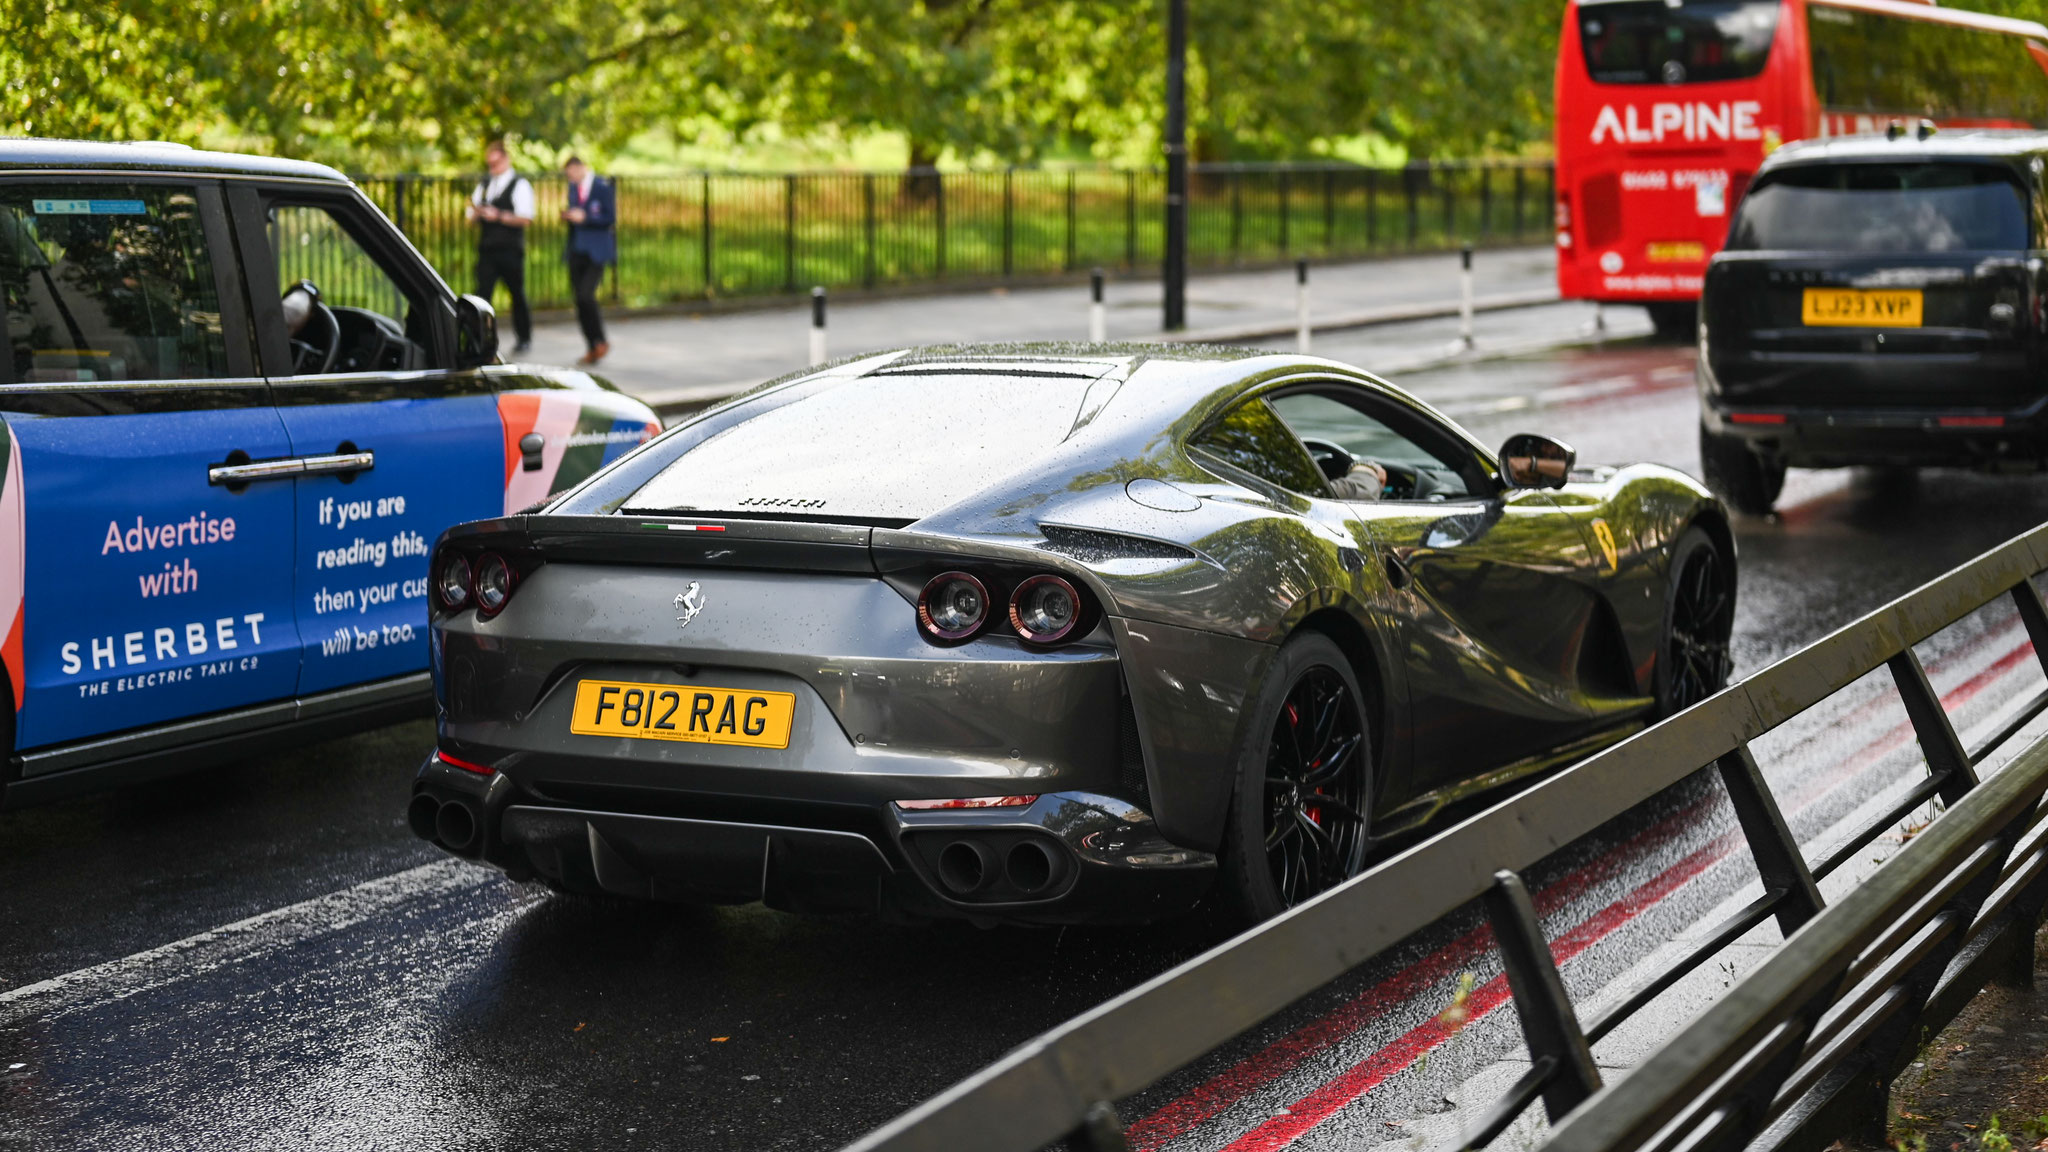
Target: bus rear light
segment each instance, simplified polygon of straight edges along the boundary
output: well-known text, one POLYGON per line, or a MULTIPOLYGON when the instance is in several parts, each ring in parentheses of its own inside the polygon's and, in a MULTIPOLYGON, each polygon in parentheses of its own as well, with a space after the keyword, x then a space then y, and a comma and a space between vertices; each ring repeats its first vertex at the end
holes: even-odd
POLYGON ((1738 424, 1761 425, 1781 425, 1787 423, 1787 415, 1780 413, 1745 412, 1732 412, 1727 416, 1730 422, 1738 424))
POLYGON ((1947 416, 1938 418, 1937 422, 1940 427, 1949 428, 1995 428, 2004 426, 2005 418, 2001 416, 1947 416))
POLYGON ((895 801, 895 808, 905 811, 959 810, 1030 806, 1040 797, 1037 793, 1004 796, 895 801))
POLYGON ((1572 234, 1568 231, 1558 231, 1556 238, 1557 246, 1562 249, 1570 249, 1573 245, 1573 239, 1572 234))

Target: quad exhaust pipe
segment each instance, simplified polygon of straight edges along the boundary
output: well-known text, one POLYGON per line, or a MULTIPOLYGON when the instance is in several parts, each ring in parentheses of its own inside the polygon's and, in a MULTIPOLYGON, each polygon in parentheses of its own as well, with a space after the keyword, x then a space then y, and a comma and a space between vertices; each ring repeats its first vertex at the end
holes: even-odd
POLYGON ((414 796, 407 809, 407 823, 417 836, 435 843, 452 852, 463 855, 473 855, 481 839, 482 818, 476 806, 465 800, 443 801, 431 793, 421 792, 414 796))
POLYGON ((1002 853, 980 838, 968 837, 948 842, 938 853, 936 872, 941 883, 955 898, 994 894, 994 889, 1008 889, 997 897, 1032 897, 1053 887, 1063 874, 1062 857, 1036 836, 1015 841, 1002 853))

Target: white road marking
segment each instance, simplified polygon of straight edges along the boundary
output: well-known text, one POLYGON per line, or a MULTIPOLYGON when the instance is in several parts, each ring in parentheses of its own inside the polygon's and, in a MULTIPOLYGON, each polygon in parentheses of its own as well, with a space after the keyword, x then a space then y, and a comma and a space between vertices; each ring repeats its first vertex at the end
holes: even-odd
POLYGON ((349 888, 276 909, 150 949, 0 993, 0 1026, 105 1004, 363 923, 403 904, 466 893, 502 879, 493 871, 451 858, 363 882, 349 888))

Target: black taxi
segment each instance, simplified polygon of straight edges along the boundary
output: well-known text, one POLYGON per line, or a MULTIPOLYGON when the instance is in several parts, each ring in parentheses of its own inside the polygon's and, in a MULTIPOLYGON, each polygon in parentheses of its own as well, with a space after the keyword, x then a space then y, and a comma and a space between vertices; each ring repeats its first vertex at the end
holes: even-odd
POLYGON ((9 350, 0 360, 0 742, 0 804, 13 805, 430 711, 427 580, 430 545, 448 525, 518 510, 582 478, 659 430, 652 410, 585 373, 499 364, 490 305, 455 293, 367 197, 342 174, 320 165, 155 144, 0 141, 0 278, 9 350))
POLYGON ((1924 123, 1894 126, 1885 134, 1806 141, 1776 151, 1761 166, 1732 218, 1727 245, 1709 264, 1702 298, 1698 371, 1701 406, 1700 445, 1706 481, 1733 507, 1756 515, 1770 511, 1789 467, 1924 466, 2032 469, 2048 461, 2048 378, 2043 377, 2048 321, 2043 314, 2044 161, 2048 161, 2048 133, 1997 130, 1935 131, 1924 123))

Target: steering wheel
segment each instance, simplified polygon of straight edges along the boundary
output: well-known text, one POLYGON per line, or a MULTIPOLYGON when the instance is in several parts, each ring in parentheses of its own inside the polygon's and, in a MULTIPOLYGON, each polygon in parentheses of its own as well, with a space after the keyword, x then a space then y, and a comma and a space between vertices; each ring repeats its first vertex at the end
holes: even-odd
POLYGON ((302 279, 283 294, 283 303, 294 375, 320 374, 331 371, 340 351, 342 329, 333 311, 321 302, 319 289, 309 280, 302 279))
POLYGON ((1345 448, 1333 442, 1316 438, 1303 437, 1302 442, 1327 480, 1337 480, 1346 476, 1357 462, 1357 458, 1345 448))
POLYGON ((1386 498, 1401 500, 1417 498, 1420 477, 1418 470, 1410 465, 1387 461, 1376 461, 1386 473, 1386 481, 1384 492, 1386 498))

